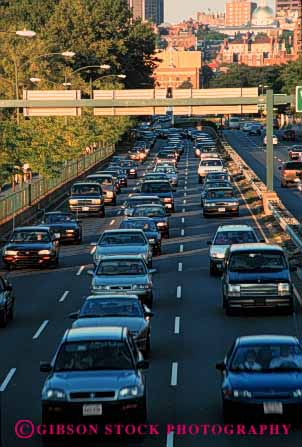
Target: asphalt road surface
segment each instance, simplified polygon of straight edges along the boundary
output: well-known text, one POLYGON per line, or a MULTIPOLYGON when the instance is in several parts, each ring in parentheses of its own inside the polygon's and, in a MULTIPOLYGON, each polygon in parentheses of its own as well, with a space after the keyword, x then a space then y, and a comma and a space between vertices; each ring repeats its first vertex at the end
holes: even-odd
MULTIPOLYGON (((249 136, 242 131, 225 131, 224 133, 228 141, 249 166, 250 166, 264 183, 266 182, 266 149, 263 145, 263 137, 257 136, 249 136)), ((278 168, 283 165, 282 163, 289 160, 288 155, 288 148, 293 145, 299 143, 285 142, 280 141, 278 145, 274 146, 274 189, 288 210, 300 221, 302 217, 302 208, 301 204, 302 200, 302 194, 295 186, 291 186, 288 188, 281 188, 280 183, 280 172, 278 168)))
MULTIPOLYGON (((130 439, 113 445, 132 447, 137 445, 162 447, 239 446, 301 446, 302 431, 296 430, 289 436, 233 436, 209 434, 205 436, 202 429, 195 435, 180 436, 174 433, 167 436, 166 424, 211 425, 223 424, 220 395, 220 374, 215 369, 216 362, 221 361, 236 336, 251 334, 288 334, 302 336, 302 323, 300 313, 293 316, 248 316, 226 317, 221 307, 220 278, 209 277, 209 265, 207 241, 211 240, 219 224, 236 223, 250 224, 256 228, 255 223, 243 203, 239 218, 202 218, 200 206, 200 187, 197 176, 197 163, 189 142, 179 164, 179 186, 176 194, 176 213, 171 216, 171 239, 164 240, 162 256, 155 258, 154 263, 157 272, 154 276, 155 298, 152 334, 150 368, 147 372, 149 424, 159 424, 160 434, 138 441, 130 439)), ((31 420, 35 424, 40 424, 40 396, 45 375, 39 372, 39 361, 51 359, 66 328, 71 327, 71 320, 67 319, 68 314, 79 309, 84 297, 89 294, 90 277, 84 272, 92 265, 91 244, 104 229, 117 227, 121 217, 117 215, 118 207, 106 207, 107 214, 105 219, 95 218, 83 218, 84 240, 82 245, 63 247, 61 253, 61 267, 54 270, 20 270, 9 273, 9 277, 14 287, 17 303, 16 319, 1 331, 0 354, 1 358, 0 379, 3 447, 39 447, 42 443, 38 435, 26 440, 19 439, 15 433, 15 425, 19 419, 31 420)), ((119 197, 119 204, 136 185, 136 181, 131 181, 119 197)), ((142 169, 150 163, 151 156, 142 169)))

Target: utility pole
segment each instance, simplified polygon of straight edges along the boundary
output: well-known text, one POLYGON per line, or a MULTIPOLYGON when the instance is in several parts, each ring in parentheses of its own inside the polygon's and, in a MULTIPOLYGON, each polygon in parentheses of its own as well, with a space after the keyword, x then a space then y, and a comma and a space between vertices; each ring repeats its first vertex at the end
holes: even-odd
POLYGON ((274 94, 273 90, 269 89, 266 93, 266 110, 267 114, 266 119, 266 162, 266 184, 267 188, 270 192, 274 191, 274 186, 273 182, 274 178, 274 165, 273 142, 273 121, 274 115, 273 117, 274 101, 274 94))

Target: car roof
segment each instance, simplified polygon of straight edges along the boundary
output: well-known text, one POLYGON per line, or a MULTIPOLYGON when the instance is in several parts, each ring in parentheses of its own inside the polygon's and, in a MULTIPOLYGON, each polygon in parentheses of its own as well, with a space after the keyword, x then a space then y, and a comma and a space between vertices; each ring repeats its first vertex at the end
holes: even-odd
POLYGON ((161 200, 158 196, 154 195, 155 196, 143 195, 136 195, 134 194, 130 196, 125 200, 133 199, 146 200, 146 199, 150 200, 155 199, 161 200))
POLYGON ((90 182, 84 181, 82 182, 77 182, 72 185, 72 187, 82 185, 86 185, 93 186, 91 185, 97 186, 99 187, 100 185, 96 182, 90 182))
POLYGON ((283 253, 283 248, 278 245, 274 244, 258 243, 246 243, 244 244, 236 245, 232 245, 230 248, 231 253, 235 252, 246 251, 250 250, 257 251, 257 250, 262 251, 267 250, 267 251, 271 250, 278 251, 282 253, 283 253))
POLYGON ((252 227, 248 225, 222 225, 218 227, 217 232, 228 231, 254 231, 252 227))
POLYGON ((256 344, 261 344, 265 345, 270 344, 299 344, 299 342, 297 338, 293 336, 281 335, 255 335, 251 336, 243 336, 238 338, 237 340, 239 345, 242 346, 246 346, 256 344))
POLYGON ((163 183, 168 183, 170 185, 169 181, 167 180, 148 180, 144 181, 143 179, 143 183, 160 183, 158 184, 165 182, 163 183))
POLYGON ((124 338, 126 334, 127 328, 121 327, 114 327, 108 326, 110 327, 90 327, 72 328, 66 331, 65 338, 64 342, 76 342, 94 340, 92 341, 99 340, 115 340, 120 341, 124 338))
POLYGON ((139 297, 137 295, 131 294, 118 294, 110 293, 112 294, 104 295, 91 295, 86 297, 85 300, 86 301, 90 301, 106 299, 132 299, 138 301, 140 301, 139 297))
POLYGON ((114 255, 102 256, 101 261, 101 262, 109 260, 111 261, 116 260, 128 260, 139 261, 143 261, 144 263, 144 260, 141 254, 135 255, 124 255, 120 254, 122 255, 114 255))
POLYGON ((164 208, 164 204, 142 204, 140 205, 136 205, 135 209, 136 208, 151 207, 153 208, 156 207, 164 208))
POLYGON ((211 186, 213 187, 209 187, 208 190, 208 191, 223 190, 232 190, 233 192, 233 187, 231 186, 225 186, 219 187, 221 186, 215 186, 217 187, 211 186))
POLYGON ((46 226, 41 225, 38 225, 34 226, 29 226, 15 227, 14 231, 32 231, 36 230, 43 231, 50 231, 50 227, 46 225, 46 226))
MULTIPOLYGON (((143 221, 147 221, 154 223, 153 219, 146 216, 147 217, 141 216, 130 217, 132 216, 128 217, 121 222, 121 224, 124 222, 142 220, 143 221)), ((141 206, 143 205, 138 205, 141 206)))
POLYGON ((137 233, 139 232, 143 234, 145 233, 140 229, 114 229, 112 230, 104 230, 103 234, 109 234, 124 233, 128 233, 126 234, 133 233, 137 233))
POLYGON ((99 177, 101 176, 112 177, 112 175, 103 171, 102 172, 94 173, 96 174, 91 174, 85 178, 99 177))
POLYGON ((53 211, 49 212, 45 212, 45 215, 58 215, 56 214, 61 215, 74 215, 74 213, 73 212, 63 211, 53 211))

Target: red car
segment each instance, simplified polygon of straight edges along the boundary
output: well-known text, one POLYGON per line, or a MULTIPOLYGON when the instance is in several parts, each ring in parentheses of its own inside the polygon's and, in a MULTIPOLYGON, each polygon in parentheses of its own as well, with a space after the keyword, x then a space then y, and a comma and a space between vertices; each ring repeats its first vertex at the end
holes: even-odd
POLYGON ((290 159, 293 160, 301 160, 302 154, 302 145, 298 146, 299 145, 295 145, 290 148, 289 147, 288 154, 290 159))

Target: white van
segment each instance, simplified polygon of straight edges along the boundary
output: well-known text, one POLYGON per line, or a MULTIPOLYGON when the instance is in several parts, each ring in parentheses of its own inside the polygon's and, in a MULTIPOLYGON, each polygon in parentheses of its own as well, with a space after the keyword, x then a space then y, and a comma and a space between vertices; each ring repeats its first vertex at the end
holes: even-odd
POLYGON ((240 127, 240 119, 237 117, 231 117, 229 120, 229 128, 232 129, 238 129, 239 131, 240 127))

